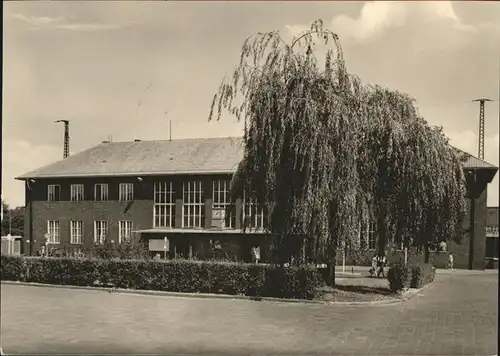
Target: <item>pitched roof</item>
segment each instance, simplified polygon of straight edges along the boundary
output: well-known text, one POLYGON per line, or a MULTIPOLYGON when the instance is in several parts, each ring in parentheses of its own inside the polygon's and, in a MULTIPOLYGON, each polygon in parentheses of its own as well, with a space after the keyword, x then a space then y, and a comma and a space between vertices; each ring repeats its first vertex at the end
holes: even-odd
MULTIPOLYGON (((232 173, 236 170, 238 164, 243 157, 244 150, 242 137, 225 137, 223 138, 207 138, 148 141, 114 142, 103 143, 59 161, 24 174, 15 179, 73 177, 98 176, 123 176, 146 175, 176 174, 232 173)), ((476 168, 497 169, 497 167, 469 154, 463 168, 476 168)))
POLYGON ((127 176, 136 175, 175 174, 234 173, 243 155, 244 150, 241 138, 225 138, 180 139, 172 140, 118 142, 110 142, 101 144, 25 174, 15 179, 69 177, 100 176, 127 176))

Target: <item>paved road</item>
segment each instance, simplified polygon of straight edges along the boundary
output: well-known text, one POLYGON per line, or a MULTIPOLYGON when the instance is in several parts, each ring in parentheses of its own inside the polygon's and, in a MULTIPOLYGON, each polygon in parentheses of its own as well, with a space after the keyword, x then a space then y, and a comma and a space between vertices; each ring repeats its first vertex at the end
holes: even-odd
POLYGON ((389 355, 490 355, 497 354, 497 286, 498 274, 464 274, 449 273, 438 275, 435 284, 427 288, 418 296, 401 304, 381 306, 352 306, 275 303, 232 300, 199 299, 128 295, 115 293, 6 285, 2 285, 1 297, 2 325, 1 341, 4 352, 28 354, 54 353, 65 354, 89 353, 142 354, 203 354, 226 355, 230 354, 333 355, 337 354, 368 355, 384 354, 389 355))

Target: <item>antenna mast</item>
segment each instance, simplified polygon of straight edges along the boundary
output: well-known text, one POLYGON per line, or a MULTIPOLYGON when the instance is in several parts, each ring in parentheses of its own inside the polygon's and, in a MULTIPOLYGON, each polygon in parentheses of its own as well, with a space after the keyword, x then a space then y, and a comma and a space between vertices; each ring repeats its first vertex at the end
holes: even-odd
POLYGON ((478 102, 480 103, 479 124, 479 141, 478 156, 480 159, 484 159, 484 142, 485 128, 484 107, 485 102, 489 102, 493 100, 491 100, 486 98, 482 98, 478 99, 472 101, 474 102, 478 102))
POLYGON ((67 120, 58 120, 53 123, 63 122, 64 124, 64 143, 63 154, 63 158, 67 158, 69 155, 69 121, 67 120))

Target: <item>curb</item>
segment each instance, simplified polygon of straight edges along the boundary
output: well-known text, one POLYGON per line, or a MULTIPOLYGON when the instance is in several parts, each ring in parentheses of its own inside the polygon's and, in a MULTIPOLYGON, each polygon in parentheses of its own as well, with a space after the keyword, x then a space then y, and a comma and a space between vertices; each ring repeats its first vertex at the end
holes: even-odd
POLYGON ((14 281, 1 281, 1 284, 23 286, 67 289, 93 291, 105 291, 109 293, 116 293, 134 295, 148 295, 153 296, 176 297, 207 299, 225 299, 240 300, 259 301, 284 303, 303 304, 330 305, 356 306, 383 305, 391 305, 401 303, 409 299, 423 290, 426 286, 411 295, 407 297, 397 297, 385 300, 367 301, 353 302, 331 301, 310 300, 300 299, 290 299, 266 297, 254 297, 238 295, 215 294, 203 293, 189 293, 161 291, 145 290, 117 289, 102 287, 79 286, 65 285, 60 285, 14 281))
POLYGON ((1 281, 1 284, 21 286, 41 287, 92 291, 105 291, 109 293, 115 293, 135 295, 150 295, 155 296, 178 297, 204 299, 202 298, 211 299, 225 299, 242 300, 261 301, 276 302, 291 303, 314 304, 325 304, 325 302, 321 301, 297 299, 290 299, 266 297, 255 297, 239 295, 200 293, 171 292, 167 291, 141 290, 124 289, 118 288, 81 286, 65 285, 59 285, 39 283, 12 281, 1 281))

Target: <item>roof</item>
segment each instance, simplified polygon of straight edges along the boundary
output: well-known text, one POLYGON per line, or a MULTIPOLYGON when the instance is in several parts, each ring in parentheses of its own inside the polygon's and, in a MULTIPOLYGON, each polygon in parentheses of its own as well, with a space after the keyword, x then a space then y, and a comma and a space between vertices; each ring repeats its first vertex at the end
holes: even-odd
MULTIPOLYGON (((243 158, 244 150, 242 137, 220 137, 218 138, 178 139, 170 140, 115 142, 106 142, 64 159, 22 175, 16 179, 23 180, 33 178, 54 178, 99 176, 103 177, 174 174, 199 174, 210 173, 229 174, 235 172, 238 164, 243 158)), ((476 169, 497 169, 497 167, 469 154, 463 168, 476 169)))
POLYGON ((106 142, 51 164, 22 175, 15 179, 77 177, 96 176, 124 176, 170 174, 232 173, 236 170, 238 163, 242 160, 244 150, 241 138, 219 138, 185 139, 148 141, 114 142, 106 142))
POLYGON ((457 148, 455 148, 458 152, 467 155, 467 159, 463 164, 464 168, 474 169, 483 168, 497 169, 499 168, 481 159, 461 150, 457 148))

